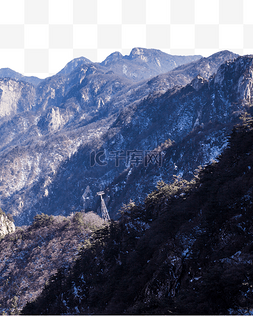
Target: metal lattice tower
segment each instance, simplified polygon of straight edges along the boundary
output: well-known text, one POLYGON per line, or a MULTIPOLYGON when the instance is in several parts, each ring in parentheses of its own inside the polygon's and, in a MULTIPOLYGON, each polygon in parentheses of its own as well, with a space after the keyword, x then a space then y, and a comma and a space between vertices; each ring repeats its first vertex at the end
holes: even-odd
POLYGON ((97 196, 98 194, 101 198, 101 216, 105 221, 109 221, 110 219, 110 218, 105 202, 102 196, 103 195, 105 194, 104 191, 99 191, 101 192, 97 192, 97 196))

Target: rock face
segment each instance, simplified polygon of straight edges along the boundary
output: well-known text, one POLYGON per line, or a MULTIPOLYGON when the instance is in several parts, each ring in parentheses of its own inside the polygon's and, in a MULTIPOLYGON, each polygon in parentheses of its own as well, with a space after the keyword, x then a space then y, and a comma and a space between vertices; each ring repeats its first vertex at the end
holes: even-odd
POLYGON ((5 215, 1 214, 0 215, 0 239, 1 239, 6 235, 15 232, 15 226, 13 222, 8 219, 5 215))
POLYGON ((188 138, 189 143, 198 139, 201 150, 196 162, 190 167, 192 160, 183 160, 187 152, 173 146, 175 158, 167 161, 160 176, 159 169, 149 185, 140 184, 134 198, 141 198, 153 188, 157 180, 164 176, 168 178, 174 174, 174 164, 180 166, 180 172, 185 169, 185 175, 190 174, 196 163, 201 164, 207 162, 222 150, 226 141, 226 134, 232 126, 234 119, 245 106, 245 99, 241 98, 244 92, 249 96, 251 92, 250 78, 248 73, 251 68, 251 57, 242 57, 226 51, 215 54, 207 58, 170 56, 159 51, 135 48, 128 57, 116 53, 108 57, 107 61, 100 64, 91 62, 85 59, 78 59, 71 62, 58 74, 42 81, 36 86, 12 79, 2 79, 0 109, 2 116, 0 120, 0 184, 1 206, 12 214, 17 225, 29 224, 38 212, 50 214, 68 214, 74 210, 99 208, 99 200, 96 196, 97 191, 106 190, 105 202, 112 217, 117 216, 117 212, 123 201, 128 202, 128 196, 123 193, 128 187, 117 177, 127 168, 128 179, 136 170, 121 163, 119 167, 115 167, 115 161, 109 159, 110 152, 120 150, 153 150, 170 138, 177 147, 193 129, 202 126, 206 132, 195 136, 195 140, 188 138), (91 152, 98 152, 105 149, 107 166, 91 166, 91 152), (126 63, 130 74, 138 70, 145 77, 135 77, 122 73, 122 63, 126 63), (90 190, 90 197, 84 201, 82 197, 88 186, 90 190), (227 95, 228 88, 234 99, 227 95), (218 70, 219 76, 218 82, 215 74, 218 70), (163 74, 170 66, 172 70, 163 74), (224 62, 233 59, 223 67, 224 62), (215 127, 215 122, 221 125, 215 127), (206 125, 214 124, 212 128, 206 125), (161 67, 157 63, 158 57, 161 67), (210 131, 212 136, 207 136, 210 131))
POLYGON ((12 79, 0 79, 0 105, 1 103, 0 112, 0 116, 1 118, 12 115, 18 113, 32 110, 33 104, 34 106, 35 89, 32 85, 21 81, 17 81, 12 79))

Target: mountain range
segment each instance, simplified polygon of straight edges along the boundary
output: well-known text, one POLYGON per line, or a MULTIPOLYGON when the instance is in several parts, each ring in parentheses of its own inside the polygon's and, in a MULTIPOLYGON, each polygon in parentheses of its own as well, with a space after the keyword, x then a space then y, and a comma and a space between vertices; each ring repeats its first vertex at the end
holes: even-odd
POLYGON ((0 243, 0 289, 0 312, 16 314, 23 308, 22 314, 151 314, 186 314, 190 312, 197 314, 231 314, 246 313, 252 306, 252 255, 252 221, 250 216, 252 209, 252 91, 253 55, 240 56, 228 51, 222 51, 205 58, 201 56, 173 56, 154 49, 134 48, 127 57, 116 51, 99 64, 82 57, 72 60, 56 75, 43 79, 23 76, 9 69, 0 69, 0 193, 2 233, 0 243), (108 223, 101 219, 101 201, 97 191, 104 191, 103 197, 111 219, 108 223))
MULTIPOLYGON (((207 163, 214 155, 215 151, 220 152, 225 145, 227 132, 231 129, 235 118, 242 109, 247 98, 243 94, 246 87, 246 74, 251 58, 245 58, 224 50, 205 59, 200 56, 172 56, 157 50, 134 48, 128 56, 123 56, 119 53, 114 53, 101 63, 93 63, 85 58, 79 58, 70 62, 64 69, 54 76, 31 83, 23 79, 6 78, 0 79, 0 129, 2 137, 0 143, 0 179, 1 207, 13 215, 16 225, 22 225, 31 223, 35 215, 41 212, 56 215, 67 215, 74 211, 99 209, 99 200, 95 193, 99 190, 106 190, 105 200, 112 218, 117 218, 117 212, 123 202, 127 203, 129 197, 120 192, 125 189, 120 182, 115 186, 115 182, 120 175, 128 170, 124 163, 115 168, 114 160, 108 161, 107 166, 91 166, 91 153, 104 150, 108 153, 118 150, 133 151, 153 150, 169 139, 175 146, 197 127, 210 128, 214 136, 220 139, 220 143, 214 147, 210 144, 212 137, 207 141, 203 140, 209 148, 204 154, 205 158, 196 162, 189 171, 194 170, 196 164, 207 163), (228 80, 231 89, 242 89, 241 93, 236 96, 236 105, 223 94, 228 80), (224 72, 229 73, 233 67, 237 67, 239 81, 229 79, 222 77, 224 72), (219 129, 211 128, 210 124, 221 123, 219 129), (194 98, 198 101, 193 104, 194 98)), ((153 176, 153 181, 148 186, 142 185, 137 195, 139 200, 152 190, 159 176, 153 176)))

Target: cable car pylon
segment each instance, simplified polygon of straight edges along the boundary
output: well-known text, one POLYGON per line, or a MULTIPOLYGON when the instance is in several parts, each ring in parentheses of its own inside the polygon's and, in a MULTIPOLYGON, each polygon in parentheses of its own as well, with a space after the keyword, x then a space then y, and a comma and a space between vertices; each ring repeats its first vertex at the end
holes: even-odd
POLYGON ((103 195, 105 194, 104 191, 99 191, 101 192, 97 192, 97 195, 101 197, 101 216, 105 221, 109 221, 110 219, 110 218, 105 202, 102 196, 103 195))

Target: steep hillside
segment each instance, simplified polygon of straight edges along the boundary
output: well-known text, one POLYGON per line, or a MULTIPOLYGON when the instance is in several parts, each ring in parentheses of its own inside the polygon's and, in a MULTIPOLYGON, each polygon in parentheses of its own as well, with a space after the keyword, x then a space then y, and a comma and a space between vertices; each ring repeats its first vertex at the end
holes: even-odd
POLYGON ((252 196, 253 190, 253 120, 251 115, 244 115, 242 124, 235 127, 229 139, 229 144, 217 161, 197 171, 194 178, 189 182, 177 176, 172 184, 167 184, 162 181, 157 183, 157 189, 147 196, 144 204, 136 205, 132 202, 124 207, 119 221, 112 221, 110 225, 96 233, 96 239, 89 249, 83 248, 75 265, 67 271, 60 270, 50 281, 36 300, 26 305, 21 313, 25 314, 201 314, 248 314, 253 312, 253 258, 252 254, 253 244, 252 196))
MULTIPOLYGON (((27 302, 36 298, 41 292, 44 286, 51 276, 55 274, 58 268, 65 270, 74 263, 80 247, 84 244, 88 245, 94 231, 102 226, 104 222, 99 216, 93 213, 73 213, 67 217, 59 216, 56 217, 43 214, 35 216, 31 226, 17 227, 15 232, 12 231, 0 241, 0 313, 17 314, 27 302)), ((0 239, 1 237, 1 225, 0 227, 0 239)), ((0 215, 0 226, 1 224, 1 213, 0 215)))

